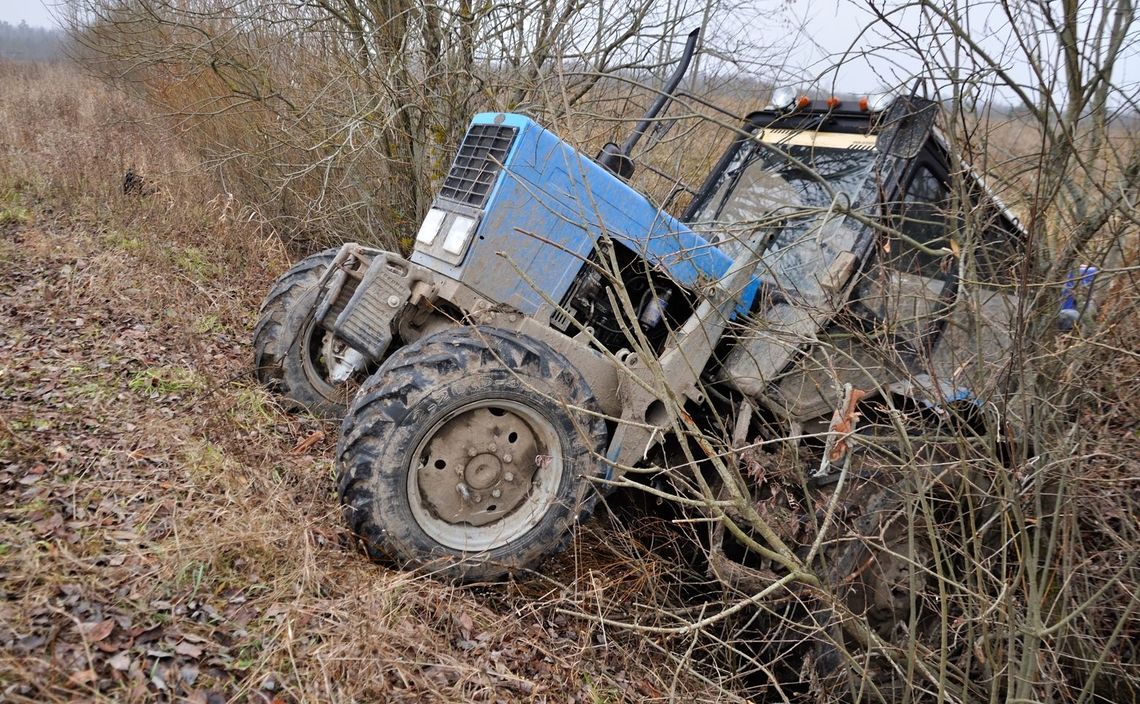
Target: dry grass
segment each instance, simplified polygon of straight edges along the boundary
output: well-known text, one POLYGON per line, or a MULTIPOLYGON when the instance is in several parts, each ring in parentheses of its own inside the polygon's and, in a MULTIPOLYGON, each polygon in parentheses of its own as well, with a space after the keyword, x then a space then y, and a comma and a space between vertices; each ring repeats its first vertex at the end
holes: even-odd
POLYGON ((7 701, 579 701, 732 700, 732 695, 714 682, 718 669, 673 654, 669 641, 613 632, 561 613, 578 610, 653 623, 658 605, 677 596, 678 569, 645 548, 648 533, 614 530, 597 518, 565 557, 545 567, 551 572, 510 584, 461 588, 369 563, 348 542, 334 494, 330 458, 336 427, 283 413, 249 377, 249 334, 260 296, 288 260, 276 238, 248 209, 203 177, 171 132, 147 123, 145 108, 66 67, 0 66, 0 211, 0 305, 5 323, 0 340, 0 472, 0 699, 7 701), (121 194, 122 173, 135 167, 159 192, 140 198, 121 194), (311 449, 297 453, 293 448, 316 432, 325 434, 311 449))

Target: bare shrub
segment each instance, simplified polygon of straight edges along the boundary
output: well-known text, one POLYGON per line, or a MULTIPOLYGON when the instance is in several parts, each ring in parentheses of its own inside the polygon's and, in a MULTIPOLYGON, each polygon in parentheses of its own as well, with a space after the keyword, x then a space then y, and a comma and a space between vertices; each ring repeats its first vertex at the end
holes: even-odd
MULTIPOLYGON (((982 8, 922 1, 901 7, 872 5, 882 27, 924 67, 920 76, 942 101, 941 133, 950 149, 949 195, 941 208, 924 217, 949 220, 948 239, 915 242, 906 203, 884 224, 874 265, 862 272, 854 296, 864 305, 895 305, 896 314, 862 326, 822 305, 811 310, 825 328, 785 342, 801 351, 757 399, 727 397, 712 377, 700 388, 709 401, 699 409, 667 391, 668 429, 675 438, 620 482, 673 502, 714 525, 714 540, 733 544, 737 562, 712 553, 712 566, 729 590, 672 613, 674 624, 651 627, 610 617, 603 622, 673 638, 674 648, 705 635, 757 674, 751 684, 775 699, 866 701, 1130 701, 1140 690, 1135 638, 1140 629, 1137 594, 1134 464, 1140 449, 1131 421, 1136 317, 1135 277, 1140 150, 1132 127, 1140 94, 1116 60, 1135 51, 1134 8, 1128 3, 1096 3, 1058 11, 1040 6, 986 5, 1009 38, 1000 61, 966 27, 982 8), (924 293, 898 286, 898 275, 921 262, 939 272, 947 285, 924 293), (808 422, 787 407, 809 396, 834 418, 808 422), (1007 224, 982 195, 985 190, 1011 206, 1019 222, 1007 224), (917 324, 937 326, 938 346, 926 340, 917 324), (916 24, 900 25, 904 8, 919 17, 916 24), (646 486, 633 479, 639 474, 667 481, 646 486), (1077 313, 1058 318, 1066 301, 1077 313)), ((741 337, 778 335, 762 317, 732 332, 741 337)), ((642 359, 655 359, 653 348, 634 335, 629 346, 642 359)), ((653 382, 668 390, 670 379, 658 375, 653 382)))
POLYGON ((289 238, 317 245, 352 239, 404 248, 426 209, 472 114, 482 110, 507 110, 587 124, 606 103, 635 101, 647 93, 616 82, 598 96, 592 91, 603 76, 619 73, 639 79, 661 62, 674 37, 724 9, 722 3, 675 2, 666 11, 647 0, 616 8, 601 2, 494 3, 477 7, 471 3, 369 5, 348 1, 264 5, 208 0, 188 4, 156 0, 74 0, 66 13, 86 64, 124 82, 177 119, 179 129, 217 170, 239 201, 250 203, 289 238))

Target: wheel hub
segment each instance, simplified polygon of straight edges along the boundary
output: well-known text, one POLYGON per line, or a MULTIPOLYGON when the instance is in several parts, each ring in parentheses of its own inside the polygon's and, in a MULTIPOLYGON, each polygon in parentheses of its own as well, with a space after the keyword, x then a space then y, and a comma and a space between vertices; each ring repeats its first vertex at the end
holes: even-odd
POLYGON ((502 471, 502 463, 496 455, 489 453, 483 453, 470 460, 467 464, 463 472, 467 485, 474 489, 488 489, 499 482, 502 471))
POLYGON ((508 516, 527 501, 539 465, 550 452, 524 415, 504 407, 490 405, 477 407, 460 413, 445 422, 420 445, 423 449, 419 456, 418 488, 428 510, 444 522, 454 525, 484 526, 508 516))

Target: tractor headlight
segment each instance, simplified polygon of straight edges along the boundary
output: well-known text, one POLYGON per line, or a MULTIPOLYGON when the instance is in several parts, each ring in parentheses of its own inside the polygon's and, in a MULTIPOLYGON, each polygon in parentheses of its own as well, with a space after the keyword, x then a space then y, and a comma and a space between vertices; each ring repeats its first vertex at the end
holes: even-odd
POLYGON ((446 212, 435 208, 431 208, 425 217, 416 238, 417 242, 429 247, 434 242, 446 216, 446 212))
POLYGON ((452 219, 442 246, 444 251, 450 254, 457 255, 462 253, 475 229, 476 220, 470 217, 456 214, 452 219))
POLYGON ((895 96, 888 93, 882 93, 878 94, 872 94, 867 97, 870 112, 881 112, 887 110, 893 101, 895 96))
POLYGON ((789 86, 776 87, 772 94, 771 101, 771 107, 778 110, 785 110, 793 107, 797 98, 797 91, 795 87, 789 86))
POLYGON ((459 265, 463 258, 477 228, 480 214, 476 212, 461 213, 449 208, 431 207, 426 215, 416 236, 416 250, 452 265, 459 265))

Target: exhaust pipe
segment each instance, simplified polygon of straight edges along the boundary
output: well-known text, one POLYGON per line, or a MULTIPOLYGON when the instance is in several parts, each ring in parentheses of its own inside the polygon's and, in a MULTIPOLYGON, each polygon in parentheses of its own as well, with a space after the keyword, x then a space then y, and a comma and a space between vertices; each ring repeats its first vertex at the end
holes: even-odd
POLYGON ((607 143, 598 154, 596 161, 611 172, 626 180, 630 178, 634 171, 634 164, 630 157, 633 149, 655 118, 672 98, 674 92, 686 73, 695 51, 700 32, 700 27, 689 33, 684 50, 677 67, 664 86, 657 98, 636 126, 623 145, 619 146, 615 143, 607 143))

